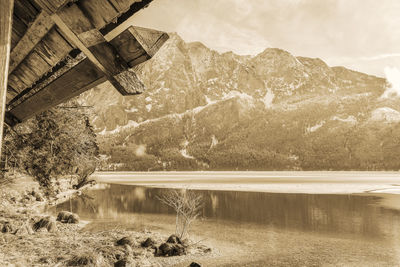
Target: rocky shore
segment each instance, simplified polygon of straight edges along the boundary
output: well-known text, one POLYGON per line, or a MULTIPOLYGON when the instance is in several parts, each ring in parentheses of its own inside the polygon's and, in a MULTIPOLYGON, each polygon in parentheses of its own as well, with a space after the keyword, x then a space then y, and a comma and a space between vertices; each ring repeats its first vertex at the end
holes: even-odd
MULTIPOLYGON (((187 239, 183 240, 176 236, 163 234, 151 231, 143 231, 139 232, 120 229, 101 231, 86 231, 85 228, 90 222, 80 220, 79 216, 68 211, 62 211, 57 214, 45 214, 44 207, 62 202, 86 189, 76 190, 68 189, 68 181, 61 181, 56 196, 49 199, 43 196, 38 186, 30 177, 18 175, 9 181, 3 180, 0 189, 0 266, 171 266, 185 262, 194 256, 207 257, 214 255, 212 249, 200 243, 194 243, 187 239)), ((201 266, 194 262, 189 266, 201 266)))

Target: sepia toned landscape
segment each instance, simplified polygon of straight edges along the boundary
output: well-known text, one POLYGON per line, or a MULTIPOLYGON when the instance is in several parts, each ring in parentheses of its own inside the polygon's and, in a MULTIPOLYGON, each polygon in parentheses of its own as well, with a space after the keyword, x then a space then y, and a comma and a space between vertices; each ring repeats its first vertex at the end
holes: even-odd
POLYGON ((178 266, 398 266, 400 262, 400 42, 399 3, 395 0, 325 0, 220 0, 0 0, 0 266, 178 266))

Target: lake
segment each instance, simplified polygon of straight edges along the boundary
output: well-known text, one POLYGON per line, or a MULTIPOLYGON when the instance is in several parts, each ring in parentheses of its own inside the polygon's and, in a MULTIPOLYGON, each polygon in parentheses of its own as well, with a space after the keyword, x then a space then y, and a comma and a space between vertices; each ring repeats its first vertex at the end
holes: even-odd
POLYGON ((204 203, 201 217, 192 227, 191 238, 203 241, 217 250, 220 256, 203 260, 204 266, 395 266, 400 264, 400 195, 388 194, 385 190, 394 193, 400 183, 396 173, 326 173, 283 173, 251 172, 233 173, 229 172, 185 173, 98 173, 94 176, 101 182, 86 194, 59 205, 56 210, 71 210, 79 214, 82 219, 92 221, 85 230, 113 229, 117 227, 137 230, 150 229, 173 234, 175 220, 174 211, 161 203, 157 198, 172 188, 192 188, 203 196, 204 203), (348 193, 353 184, 354 193, 348 193))

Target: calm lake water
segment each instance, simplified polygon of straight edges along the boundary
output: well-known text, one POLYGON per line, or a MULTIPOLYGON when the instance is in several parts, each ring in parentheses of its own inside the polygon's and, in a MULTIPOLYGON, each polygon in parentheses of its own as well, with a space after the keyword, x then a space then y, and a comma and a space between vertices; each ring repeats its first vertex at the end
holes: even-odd
MULTIPOLYGON (((192 232, 194 238, 205 239, 221 251, 221 258, 207 261, 208 265, 245 266, 393 266, 400 265, 400 210, 382 205, 389 199, 396 202, 400 200, 395 194, 387 198, 385 194, 319 194, 277 193, 211 190, 196 190, 204 199, 202 218, 194 224, 192 232), (243 258, 240 254, 245 254, 252 257, 243 258)), ((112 184, 102 183, 85 195, 59 205, 56 210, 71 210, 79 214, 82 219, 92 221, 86 229, 111 229, 117 227, 133 229, 151 229, 169 232, 174 231, 174 211, 161 203, 157 198, 170 189, 123 184, 112 184)))

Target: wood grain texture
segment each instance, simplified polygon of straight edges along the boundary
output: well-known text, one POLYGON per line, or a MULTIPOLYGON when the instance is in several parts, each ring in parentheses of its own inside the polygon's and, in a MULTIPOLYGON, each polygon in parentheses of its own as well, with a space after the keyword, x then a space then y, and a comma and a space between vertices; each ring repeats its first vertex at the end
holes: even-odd
POLYGON ((131 67, 141 63, 149 59, 150 57, 140 44, 128 29, 120 34, 112 40, 110 42, 117 50, 119 53, 129 65, 131 67))
POLYGON ((57 14, 53 14, 52 17, 57 26, 63 34, 70 42, 84 53, 87 57, 98 69, 102 71, 107 78, 120 93, 124 95, 128 94, 128 91, 113 77, 116 75, 127 69, 128 65, 123 59, 112 45, 107 42, 85 15, 84 12, 78 10, 76 4, 74 4, 64 8, 57 14), (66 22, 63 18, 67 18, 66 14, 73 14, 75 16, 75 20, 68 18, 66 22), (74 25, 79 22, 83 22, 80 26, 74 25), (77 12, 72 12, 71 10, 75 10, 77 12), (93 43, 95 45, 88 46, 93 43))
POLYGON ((119 12, 123 13, 129 10, 130 6, 136 2, 140 2, 142 0, 108 0, 119 12))
POLYGON ((50 14, 57 12, 58 10, 67 4, 71 0, 35 0, 36 4, 42 8, 45 11, 50 14))
POLYGON ((0 0, 0 57, 0 154, 1 156, 1 151, 3 135, 4 122, 6 101, 7 93, 8 71, 10 55, 11 43, 12 22, 13 14, 13 8, 14 0, 0 0))
POLYGON ((49 15, 45 12, 41 12, 19 41, 17 45, 13 49, 11 52, 11 57, 9 70, 10 74, 23 60, 48 32, 54 24, 49 15))
POLYGON ((35 48, 34 51, 40 55, 49 65, 54 66, 70 52, 73 48, 60 34, 54 27, 49 32, 35 48))
POLYGON ((164 32, 159 31, 140 27, 135 27, 133 26, 128 28, 129 32, 133 35, 140 44, 150 57, 153 57, 156 53, 167 40, 168 40, 169 36, 164 32))
POLYGON ((52 107, 65 101, 105 81, 106 79, 103 73, 94 66, 90 61, 86 59, 60 77, 55 80, 47 86, 9 111, 10 113, 21 121, 25 120, 38 113, 52 107))
POLYGON ((30 25, 33 20, 35 19, 39 12, 31 2, 26 0, 15 0, 14 3, 14 15, 15 15, 26 25, 30 25))
POLYGON ((77 3, 82 11, 85 15, 96 28, 96 29, 100 29, 110 22, 119 15, 118 11, 106 0, 82 0, 77 3))

